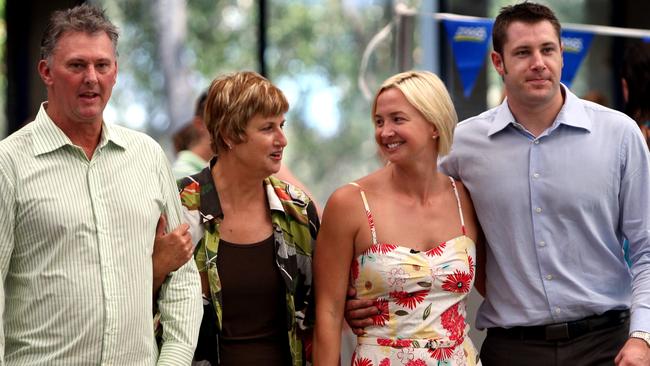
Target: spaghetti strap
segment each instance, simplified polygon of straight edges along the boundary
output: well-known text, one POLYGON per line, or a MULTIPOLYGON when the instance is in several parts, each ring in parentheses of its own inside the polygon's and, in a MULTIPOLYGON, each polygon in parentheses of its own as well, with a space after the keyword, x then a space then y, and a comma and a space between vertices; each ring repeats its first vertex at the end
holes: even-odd
POLYGON ((462 210, 461 203, 459 195, 455 181, 452 177, 449 177, 450 180, 452 185, 455 196, 457 203, 461 225, 462 234, 466 236, 466 232, 464 218, 462 210))
POLYGON ((358 183, 354 182, 349 183, 349 184, 359 188, 360 194, 362 199, 366 214, 369 226, 371 232, 372 244, 376 245, 378 244, 377 239, 376 230, 373 217, 371 213, 367 199, 364 191, 358 183))

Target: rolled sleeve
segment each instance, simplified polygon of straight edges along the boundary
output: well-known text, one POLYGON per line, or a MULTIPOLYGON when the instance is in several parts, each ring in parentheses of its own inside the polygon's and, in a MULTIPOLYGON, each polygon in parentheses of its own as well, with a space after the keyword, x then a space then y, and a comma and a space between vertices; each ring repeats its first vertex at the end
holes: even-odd
MULTIPOLYGON (((162 344, 158 361, 158 365, 190 365, 194 354, 203 311, 201 299, 201 292, 200 281, 195 261, 189 260, 186 264, 168 276, 161 288, 158 299, 158 306, 161 316, 161 324, 163 329, 162 344)), ((175 182, 166 158, 161 156, 161 181, 162 193, 166 203, 165 212, 168 218, 168 231, 177 227, 181 222, 181 208, 175 182)))

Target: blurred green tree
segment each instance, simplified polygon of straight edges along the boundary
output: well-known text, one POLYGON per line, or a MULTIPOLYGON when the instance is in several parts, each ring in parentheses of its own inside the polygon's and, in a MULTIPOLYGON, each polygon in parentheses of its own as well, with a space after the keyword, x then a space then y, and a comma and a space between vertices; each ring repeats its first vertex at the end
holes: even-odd
MULTIPOLYGON (((322 203, 337 186, 367 174, 378 166, 370 116, 370 102, 364 98, 357 85, 360 61, 365 47, 374 34, 393 19, 392 2, 388 0, 347 1, 343 0, 268 0, 267 47, 265 54, 269 79, 285 91, 290 101, 287 132, 290 144, 284 161, 322 203)), ((251 0, 191 0, 157 0, 143 1, 121 0, 102 0, 102 4, 121 29, 120 52, 120 73, 108 113, 114 120, 144 131, 168 146, 168 135, 185 121, 177 117, 183 113, 173 110, 171 98, 182 100, 180 106, 189 119, 193 106, 192 100, 219 74, 240 70, 257 70, 258 3, 251 0)), ((377 49, 370 61, 368 77, 373 88, 395 70, 392 44, 390 39, 377 49)))

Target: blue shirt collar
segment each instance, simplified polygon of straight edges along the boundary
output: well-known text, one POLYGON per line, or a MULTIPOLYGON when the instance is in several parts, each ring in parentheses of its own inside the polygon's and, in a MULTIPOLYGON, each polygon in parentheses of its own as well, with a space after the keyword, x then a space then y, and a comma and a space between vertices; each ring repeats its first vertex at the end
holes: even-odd
MULTIPOLYGON (((550 132, 562 124, 573 127, 583 129, 590 132, 592 127, 592 122, 588 116, 583 103, 581 103, 578 97, 574 94, 564 85, 560 83, 560 86, 565 93, 565 100, 563 105, 555 120, 549 129, 550 132)), ((488 137, 504 129, 509 125, 515 125, 516 121, 509 108, 506 98, 501 105, 497 106, 495 115, 491 125, 488 131, 488 137)))

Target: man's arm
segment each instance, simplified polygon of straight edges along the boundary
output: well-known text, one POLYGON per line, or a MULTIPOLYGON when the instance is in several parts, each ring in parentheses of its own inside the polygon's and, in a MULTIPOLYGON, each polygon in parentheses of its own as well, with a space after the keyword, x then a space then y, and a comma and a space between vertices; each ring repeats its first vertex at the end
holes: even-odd
MULTIPOLYGON (((6 310, 5 295, 5 282, 14 246, 15 204, 15 187, 0 164, 0 314, 4 314, 6 310)), ((4 365, 5 343, 4 323, 2 318, 0 318, 0 365, 4 365)))
MULTIPOLYGON (((639 131, 628 133, 627 140, 622 145, 623 150, 622 175, 619 197, 621 229, 624 235, 629 241, 629 257, 631 261, 632 283, 632 298, 630 332, 641 331, 650 333, 650 160, 647 147, 639 131)), ((615 361, 618 366, 637 365, 650 365, 650 347, 642 339, 630 338, 616 357, 615 361)))
MULTIPOLYGON (((161 315, 160 320, 163 328, 162 345, 157 365, 189 365, 193 357, 203 312, 199 277, 195 262, 191 259, 176 271, 167 276, 160 289, 158 300, 158 308, 161 315)), ((169 232, 181 225, 181 208, 176 186, 169 165, 161 149, 160 154, 160 177, 161 191, 165 200, 165 213, 168 220, 167 231, 169 232)))

